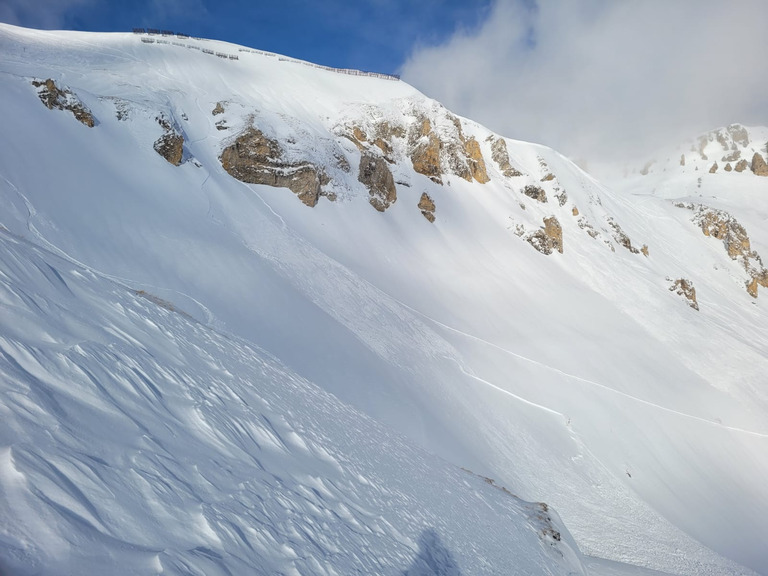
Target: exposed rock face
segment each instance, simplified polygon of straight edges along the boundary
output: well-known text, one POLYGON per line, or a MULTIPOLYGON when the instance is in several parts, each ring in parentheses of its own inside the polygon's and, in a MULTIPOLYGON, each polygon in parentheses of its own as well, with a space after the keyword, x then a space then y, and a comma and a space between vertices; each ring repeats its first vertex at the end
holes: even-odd
MULTIPOLYGON (((741 263, 750 278, 747 284, 747 292, 756 299, 758 286, 768 287, 768 271, 763 266, 761 256, 756 252, 751 250, 750 240, 745 229, 738 221, 725 211, 699 205, 692 221, 700 227, 705 236, 709 236, 721 240, 730 258, 741 263)), ((693 205, 685 206, 694 210, 693 205)))
POLYGON ((365 153, 361 157, 358 180, 368 188, 370 196, 369 201, 372 206, 378 211, 383 212, 392 204, 397 200, 396 190, 394 180, 391 172, 386 161, 382 158, 365 153))
POLYGON ((88 127, 93 127, 95 124, 95 120, 89 109, 69 90, 65 88, 59 88, 51 78, 44 81, 33 80, 32 83, 37 89, 38 95, 40 99, 47 108, 71 111, 77 120, 88 127))
POLYGON ((625 233, 620 226, 613 218, 609 218, 608 223, 613 230, 613 234, 614 240, 629 251, 634 254, 638 254, 640 251, 632 245, 630 238, 625 233))
POLYGON ((522 191, 525 195, 530 197, 541 203, 546 203, 547 199, 546 192, 541 188, 537 186, 533 185, 526 185, 522 191))
POLYGON ((716 173, 718 169, 718 165, 716 161, 711 167, 709 171, 709 173, 716 173))
POLYGON ((155 151, 170 163, 176 166, 181 164, 183 156, 183 145, 184 139, 182 135, 174 131, 168 131, 159 138, 154 144, 155 151))
POLYGON ((509 157, 506 141, 502 138, 497 138, 489 137, 492 141, 491 148, 493 161, 497 163, 502 173, 505 177, 516 177, 523 176, 521 172, 512 167, 509 157))
POLYGON ((212 115, 215 116, 221 114, 225 112, 222 102, 217 102, 217 103, 213 110, 212 111, 212 115))
POLYGON ((419 201, 418 206, 422 214, 425 218, 431 222, 435 222, 435 217, 434 213, 436 208, 434 202, 430 196, 425 192, 423 192, 419 201))
POLYGON ((735 150, 729 154, 722 157, 722 161, 725 162, 734 162, 740 159, 741 155, 741 150, 735 150))
POLYGON ((552 216, 548 218, 544 218, 544 227, 528 235, 526 239, 534 248, 545 255, 549 255, 555 250, 562 254, 563 248, 562 228, 556 217, 552 216))
POLYGON ((416 138, 412 138, 412 150, 410 156, 414 170, 418 173, 425 175, 438 184, 442 184, 441 174, 440 157, 441 144, 439 139, 432 129, 430 120, 425 118, 420 122, 420 129, 416 134, 416 138))
POLYGON ((464 141, 464 148, 469 166, 471 177, 469 180, 473 179, 482 184, 489 182, 490 180, 487 174, 485 162, 478 142, 472 136, 464 141))
POLYGON ((748 163, 746 159, 741 159, 735 166, 734 170, 737 172, 742 172, 748 167, 748 163))
POLYGON ((165 117, 160 116, 156 118, 157 122, 163 127, 164 133, 154 144, 154 150, 167 161, 176 166, 181 164, 183 156, 183 146, 184 140, 183 135, 178 132, 165 117))
POLYGON ((675 280, 669 290, 678 294, 686 298, 689 306, 698 311, 699 307, 696 297, 696 292, 692 282, 689 280, 680 278, 675 280))
POLYGON ((768 166, 765 160, 760 153, 756 152, 755 153, 752 159, 751 168, 752 172, 756 175, 761 176, 768 176, 768 166))
POLYGON ((249 127, 240 134, 233 143, 222 151, 220 158, 223 168, 231 175, 237 179, 247 183, 262 184, 277 187, 286 187, 295 193, 304 204, 311 207, 315 206, 322 191, 322 186, 330 182, 323 170, 310 163, 287 163, 282 160, 283 153, 278 143, 266 137, 261 131, 254 127, 249 127))

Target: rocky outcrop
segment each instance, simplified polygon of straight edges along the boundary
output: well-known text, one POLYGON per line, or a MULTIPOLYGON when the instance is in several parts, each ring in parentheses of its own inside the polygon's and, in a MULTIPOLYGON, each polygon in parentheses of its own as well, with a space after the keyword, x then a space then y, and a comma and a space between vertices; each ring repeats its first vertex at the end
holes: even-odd
POLYGON ((620 226, 614 219, 609 217, 607 221, 610 226, 613 230, 613 237, 616 242, 634 254, 638 254, 640 251, 632 245, 630 238, 626 234, 620 226))
POLYGON ((217 102, 217 103, 213 110, 212 111, 212 115, 214 116, 225 113, 225 109, 222 102, 217 102))
POLYGON ((555 250, 562 254, 563 252, 563 245, 562 228, 556 217, 543 218, 544 227, 528 235, 526 239, 534 248, 545 255, 549 255, 555 250))
POLYGON ((410 157, 413 168, 417 173, 425 175, 433 181, 442 185, 442 172, 440 164, 440 156, 441 144, 439 138, 432 130, 431 121, 425 118, 421 120, 419 130, 413 134, 416 136, 411 138, 412 146, 410 157))
POLYGON ((700 227, 704 235, 715 238, 722 241, 728 255, 731 259, 739 262, 750 277, 746 285, 748 293, 756 299, 758 286, 768 287, 768 271, 763 267, 762 260, 759 254, 751 249, 751 244, 746 230, 738 221, 725 211, 711 208, 702 205, 696 206, 689 205, 685 206, 696 211, 692 221, 700 227))
POLYGON ((397 200, 396 190, 393 177, 387 163, 383 158, 366 153, 361 156, 359 168, 358 181, 364 184, 369 189, 369 202, 378 211, 383 212, 392 204, 397 200))
POLYGON ((579 216, 579 212, 578 208, 574 206, 572 209, 572 215, 575 217, 579 216))
POLYGON ((163 127, 164 133, 154 144, 154 150, 167 161, 176 166, 182 164, 184 137, 171 124, 168 120, 163 117, 158 117, 156 121, 163 127))
POLYGON ((547 199, 546 192, 540 187, 533 185, 527 185, 521 190, 525 195, 541 203, 546 203, 547 199))
POLYGON ((721 160, 724 162, 734 162, 740 159, 741 155, 741 150, 737 150, 733 151, 729 154, 723 156, 721 160))
POLYGON ((436 208, 434 202, 430 196, 425 192, 423 192, 419 201, 418 206, 422 214, 428 221, 433 222, 435 221, 435 217, 434 213, 436 208))
POLYGON ((469 181, 474 180, 482 184, 489 182, 490 178, 488 177, 485 162, 479 144, 473 136, 464 140, 464 150, 469 167, 471 178, 464 178, 469 181))
POLYGON ((730 162, 725 165, 724 169, 726 172, 730 172, 732 171, 732 167, 730 163, 730 162))
POLYGON ((512 167, 509 157, 506 141, 502 137, 495 138, 492 136, 488 138, 491 142, 492 159, 498 165, 500 170, 505 177, 516 177, 523 176, 521 172, 512 167))
POLYGON ((684 278, 680 278, 675 280, 669 288, 670 291, 674 292, 683 297, 687 300, 690 307, 698 311, 699 307, 696 296, 696 292, 692 282, 684 278))
POLYGON ((640 249, 640 252, 646 257, 650 256, 649 255, 649 249, 647 245, 645 244, 644 243, 640 249))
POLYGON ((220 159, 222 166, 230 175, 243 182, 290 188, 306 206, 314 207, 323 193, 322 189, 330 180, 322 169, 308 162, 296 162, 290 163, 283 160, 283 153, 277 141, 268 138, 259 130, 252 126, 247 128, 228 146, 221 152, 220 159))
POLYGON ((718 169, 718 165, 716 161, 711 167, 709 171, 709 173, 716 173, 718 169))
POLYGON ((737 172, 742 172, 746 169, 748 168, 748 163, 746 159, 742 159, 735 165, 734 170, 737 172))
POLYGON ((765 160, 759 152, 755 152, 752 159, 751 165, 751 169, 754 174, 760 176, 768 176, 768 166, 765 160))
POLYGON ((33 79, 32 83, 37 89, 38 96, 45 106, 50 109, 66 110, 71 112, 78 121, 89 127, 95 126, 95 120, 90 110, 78 99, 76 95, 66 88, 61 88, 56 85, 53 79, 49 79, 42 81, 33 79))

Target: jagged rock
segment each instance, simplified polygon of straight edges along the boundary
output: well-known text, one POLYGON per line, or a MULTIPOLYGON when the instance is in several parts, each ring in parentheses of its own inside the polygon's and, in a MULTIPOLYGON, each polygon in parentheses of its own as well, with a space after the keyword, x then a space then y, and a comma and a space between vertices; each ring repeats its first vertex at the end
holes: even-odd
POLYGON ((692 282, 684 278, 680 278, 675 280, 669 290, 678 294, 686 298, 689 306, 698 311, 699 307, 696 296, 696 292, 692 282))
POLYGON ((47 108, 71 111, 76 119, 83 124, 89 127, 95 126, 95 120, 90 110, 78 99, 76 95, 66 88, 59 88, 55 83, 53 79, 48 79, 44 81, 34 80, 31 83, 38 89, 37 92, 40 99, 47 108))
POLYGON ((608 224, 612 227, 614 232, 613 236, 616 242, 634 254, 638 254, 640 251, 632 245, 630 238, 624 232, 620 226, 616 221, 609 217, 608 220, 608 224))
POLYGON ((222 102, 217 102, 216 106, 215 107, 212 111, 212 115, 215 116, 221 114, 225 112, 222 102))
POLYGON ((183 147, 184 139, 182 135, 173 130, 167 130, 154 144, 154 150, 168 162, 176 166, 181 164, 183 156, 183 147))
POLYGON ((553 173, 548 173, 548 174, 544 176, 541 180, 542 182, 549 181, 553 180, 555 177, 553 173))
POLYGON ((485 162, 479 144, 473 136, 464 141, 464 148, 469 166, 471 175, 471 178, 482 184, 489 182, 490 180, 487 174, 485 162))
POLYGON ((732 141, 736 144, 746 147, 749 143, 748 133, 745 127, 739 124, 731 124, 727 129, 731 137, 732 141))
POLYGON ((579 216, 579 212, 578 208, 574 206, 572 209, 572 214, 574 217, 579 216))
POLYGON ((650 256, 649 255, 649 249, 647 245, 645 244, 644 243, 640 250, 641 253, 646 257, 650 256))
POLYGON ((737 172, 742 172, 748 167, 748 163, 746 159, 742 159, 735 165, 734 170, 737 172))
POLYGON ((511 166, 506 141, 502 138, 494 138, 491 136, 492 141, 491 148, 493 161, 497 163, 502 173, 505 177, 515 177, 522 176, 522 173, 511 166))
POLYGON ((249 127, 240 134, 233 143, 222 151, 220 158, 223 168, 235 178, 246 183, 261 184, 277 187, 286 187, 293 191, 306 206, 314 207, 322 193, 322 187, 330 181, 324 171, 310 163, 287 163, 282 160, 282 151, 277 142, 266 137, 261 131, 254 127, 249 127))
POLYGON ((565 190, 560 191, 558 190, 560 189, 556 188, 554 189, 558 192, 554 194, 556 199, 557 199, 559 206, 564 206, 568 201, 568 196, 565 190))
POLYGON ((759 152, 755 152, 752 159, 751 168, 752 172, 756 175, 761 176, 768 176, 768 166, 765 160, 759 152))
POLYGON ((425 175, 438 184, 442 184, 441 176, 442 172, 440 164, 440 151, 441 147, 439 137, 432 131, 431 122, 425 117, 421 122, 418 135, 414 140, 410 156, 414 170, 418 173, 425 175))
POLYGON ((361 156, 358 180, 368 188, 370 196, 369 201, 372 206, 378 211, 383 212, 392 204, 397 200, 396 190, 394 180, 391 172, 386 162, 383 158, 366 153, 361 156))
POLYGON ((709 173, 716 173, 717 169, 718 171, 718 165, 716 161, 711 167, 709 171, 709 173))
POLYGON ((738 221, 725 211, 699 205, 692 221, 700 226, 705 236, 709 236, 721 240, 730 258, 741 263, 750 278, 747 284, 747 290, 753 297, 757 297, 757 285, 768 287, 768 271, 763 266, 761 256, 751 249, 750 240, 745 229, 738 221))
POLYGON ((544 227, 528 235, 525 239, 537 250, 546 255, 550 255, 555 250, 562 254, 563 248, 562 228, 556 217, 543 218, 544 227))
POLYGON ((522 191, 525 195, 530 197, 541 203, 545 203, 549 200, 547 200, 546 192, 541 188, 537 186, 533 185, 526 185, 522 191))
POLYGON ((680 158, 680 166, 685 166, 685 154, 682 154, 680 158))
POLYGON ((732 167, 730 163, 727 163, 724 168, 724 169, 726 172, 730 172, 732 171, 732 167))
POLYGON ((430 196, 425 192, 423 192, 419 201, 418 206, 422 214, 425 218, 431 222, 435 222, 435 217, 434 213, 436 208, 434 202, 430 196))

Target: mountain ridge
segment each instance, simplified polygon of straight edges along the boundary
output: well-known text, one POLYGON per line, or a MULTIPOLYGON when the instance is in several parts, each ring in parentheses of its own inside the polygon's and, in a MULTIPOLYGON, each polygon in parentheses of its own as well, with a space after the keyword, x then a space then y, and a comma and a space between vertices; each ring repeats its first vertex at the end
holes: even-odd
POLYGON ((679 573, 734 572, 741 570, 694 541, 692 537, 757 569, 763 564, 754 540, 764 523, 765 498, 755 480, 767 466, 762 453, 767 398, 760 385, 765 366, 763 308, 744 291, 745 272, 665 198, 615 194, 548 148, 504 139, 446 111, 401 82, 335 74, 252 53, 235 61, 205 54, 175 46, 144 45, 137 36, 37 33, 3 26, 3 101, 9 114, 7 154, 1 168, 7 228, 170 303, 206 323, 263 347, 300 375, 450 461, 497 479, 516 493, 555 505, 585 552, 679 573), (335 203, 323 195, 311 210, 286 190, 237 182, 220 165, 225 142, 247 124, 252 113, 255 126, 281 145, 288 164, 308 160, 334 171, 335 203), (402 102, 410 97, 426 109, 430 127, 443 127, 453 135, 439 142, 466 151, 459 134, 478 143, 490 181, 466 180, 449 155, 418 170, 411 157, 420 140, 429 152, 431 130, 417 130, 414 145, 396 135, 377 143, 382 118, 419 127, 402 102), (50 78, 77 94, 99 122, 91 130, 39 101, 31 82, 50 78), (382 213, 371 205, 371 191, 357 176, 365 154, 378 157, 391 172, 398 198, 382 213), (185 151, 178 168, 156 153, 152 144, 165 133, 158 116, 183 133, 185 151), (700 305, 698 313, 667 289, 676 277, 692 278, 700 305), (426 220, 419 205, 424 193, 433 201, 435 222, 426 220), (334 133, 348 119, 366 136, 362 138, 334 133), (716 478, 697 478, 695 470, 717 469, 716 478), (338 151, 345 155, 350 173, 338 166, 338 151), (736 462, 735 471, 722 468, 723 461, 736 462), (52 182, 67 195, 49 193, 52 182), (30 148, 45 162, 32 163, 30 148), (696 479, 697 491, 683 490, 696 479), (44 44, 47 37, 62 55, 44 44), (623 430, 608 438, 605 430, 623 430))

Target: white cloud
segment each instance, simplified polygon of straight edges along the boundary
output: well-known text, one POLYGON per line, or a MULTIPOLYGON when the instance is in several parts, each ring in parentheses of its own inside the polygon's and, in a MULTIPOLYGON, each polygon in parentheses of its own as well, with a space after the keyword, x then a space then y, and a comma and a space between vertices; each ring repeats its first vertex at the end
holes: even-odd
POLYGON ((498 0, 485 24, 473 34, 458 33, 444 45, 417 48, 402 69, 403 78, 461 115, 471 117, 505 136, 545 143, 574 158, 595 161, 645 158, 656 147, 676 144, 709 129, 734 122, 768 125, 768 33, 768 3, 764 0, 736 0, 729 2, 702 0, 583 0, 577 3, 570 0, 498 0))

